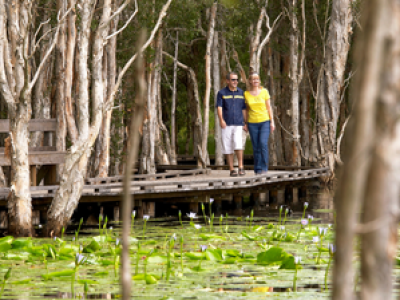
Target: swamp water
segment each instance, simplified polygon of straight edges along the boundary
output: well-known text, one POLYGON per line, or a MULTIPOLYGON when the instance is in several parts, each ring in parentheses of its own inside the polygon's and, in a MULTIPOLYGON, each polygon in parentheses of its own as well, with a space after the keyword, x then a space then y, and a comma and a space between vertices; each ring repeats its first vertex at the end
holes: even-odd
MULTIPOLYGON (((318 219, 311 220, 301 213, 285 218, 285 210, 280 215, 273 218, 258 217, 252 218, 223 217, 213 220, 213 225, 201 215, 191 219, 186 217, 183 222, 166 218, 134 221, 130 245, 132 280, 132 299, 261 299, 329 299, 330 278, 332 269, 334 226, 327 224, 320 224, 318 219)), ((8 237, 0 239, 0 299, 120 299, 119 273, 120 229, 104 226, 104 228, 86 229, 77 235, 51 239, 15 239, 8 237)), ((400 277, 399 258, 393 277, 400 277)))

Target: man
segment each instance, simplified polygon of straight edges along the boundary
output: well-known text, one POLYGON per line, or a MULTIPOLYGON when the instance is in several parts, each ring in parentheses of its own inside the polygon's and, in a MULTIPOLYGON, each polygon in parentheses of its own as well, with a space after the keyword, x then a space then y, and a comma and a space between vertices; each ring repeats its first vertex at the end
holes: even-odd
POLYGON ((227 86, 218 92, 216 105, 221 128, 222 128, 222 144, 223 152, 226 156, 230 171, 230 176, 234 177, 238 176, 245 176, 245 171, 243 165, 243 151, 242 134, 245 123, 246 109, 243 90, 237 87, 238 83, 238 75, 234 72, 230 72, 226 77, 227 86), (233 156, 235 152, 238 159, 238 165, 239 169, 237 173, 233 166, 233 156))

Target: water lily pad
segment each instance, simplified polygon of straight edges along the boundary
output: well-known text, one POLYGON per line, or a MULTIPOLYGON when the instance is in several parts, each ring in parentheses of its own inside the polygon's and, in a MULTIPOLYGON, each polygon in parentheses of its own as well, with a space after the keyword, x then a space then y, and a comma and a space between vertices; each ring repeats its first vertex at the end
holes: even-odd
POLYGON ((282 261, 284 253, 283 249, 278 247, 271 247, 271 248, 264 252, 259 253, 257 256, 257 263, 263 265, 267 265, 280 261, 282 261))
POLYGON ((98 242, 93 239, 90 244, 83 248, 83 253, 93 253, 101 249, 101 247, 98 242))
POLYGON ((73 269, 70 269, 66 270, 44 274, 40 275, 46 280, 50 280, 56 277, 71 277, 71 275, 75 273, 75 270, 73 269))
POLYGON ((185 256, 192 260, 200 260, 205 258, 205 253, 201 252, 187 252, 189 253, 185 253, 185 256))
POLYGON ((94 276, 108 276, 109 274, 109 272, 107 271, 102 271, 94 273, 94 276))
POLYGON ((12 245, 12 249, 21 249, 25 247, 32 247, 32 243, 31 238, 18 238, 14 240, 13 240, 11 244, 12 245))
POLYGON ((223 259, 222 250, 220 249, 207 249, 205 253, 207 260, 216 261, 224 260, 223 259))

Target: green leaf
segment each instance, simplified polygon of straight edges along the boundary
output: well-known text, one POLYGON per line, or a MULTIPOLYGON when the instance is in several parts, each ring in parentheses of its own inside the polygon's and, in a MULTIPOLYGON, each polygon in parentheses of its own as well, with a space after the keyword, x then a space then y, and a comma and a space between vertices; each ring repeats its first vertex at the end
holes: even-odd
POLYGON ((104 266, 113 265, 114 263, 113 261, 104 259, 100 261, 100 264, 104 266))
POLYGON ((9 236, 5 237, 0 239, 0 253, 2 253, 6 252, 11 249, 12 246, 11 245, 13 241, 13 237, 9 236))
POLYGON ((264 229, 264 227, 259 225, 255 225, 257 226, 253 226, 252 231, 257 232, 258 232, 264 229))
POLYGON ((226 240, 226 238, 215 234, 201 234, 199 235, 204 241, 213 240, 226 240))
POLYGON ((146 284, 156 284, 158 280, 153 276, 149 274, 146 274, 145 277, 146 284))
POLYGON ((317 247, 317 249, 321 252, 329 252, 329 249, 324 247, 317 247))
POLYGON ((167 263, 167 257, 163 256, 160 256, 156 255, 154 256, 150 256, 147 260, 148 263, 151 264, 163 264, 167 263))
POLYGON ((244 231, 243 230, 241 234, 248 239, 248 240, 253 241, 257 240, 257 237, 254 237, 249 235, 244 231))
POLYGON ((280 267, 280 269, 288 269, 293 270, 297 268, 297 269, 301 269, 301 266, 295 264, 294 257, 292 255, 288 255, 282 263, 280 267))
POLYGON ((43 244, 43 248, 45 252, 47 257, 52 257, 54 260, 56 257, 56 250, 54 246, 50 244, 43 244))
POLYGON ((242 256, 240 252, 238 250, 234 249, 230 249, 226 251, 226 255, 232 257, 240 257, 242 256))
POLYGON ((228 258, 221 262, 223 264, 235 264, 237 260, 237 258, 231 257, 228 258))
POLYGON ((83 253, 93 253, 101 249, 101 248, 98 242, 93 239, 90 244, 83 248, 83 253))
POLYGON ((34 246, 26 249, 32 256, 37 257, 44 257, 42 256, 46 253, 43 249, 43 246, 34 246))
POLYGON ((12 241, 12 249, 21 249, 25 247, 32 247, 32 243, 31 238, 19 238, 12 241))
POLYGON ((84 283, 89 284, 99 284, 99 282, 93 280, 87 279, 81 279, 76 281, 81 284, 86 284, 84 283))
POLYGON ((200 260, 205 258, 205 253, 201 252, 187 252, 189 253, 185 253, 185 256, 192 260, 200 260))
POLYGON ((110 273, 106 271, 99 271, 101 272, 97 272, 93 275, 96 276, 106 276, 110 273))
POLYGON ((276 247, 271 247, 271 248, 264 252, 259 253, 257 256, 257 263, 262 265, 266 265, 271 264, 275 262, 282 261, 284 252, 282 248, 276 247))
POLYGON ((73 269, 70 269, 66 270, 44 274, 40 275, 46 280, 49 280, 55 277, 63 277, 70 276, 75 273, 75 270, 73 269))
POLYGON ((30 283, 32 279, 30 278, 27 279, 15 281, 12 282, 12 284, 13 284, 19 285, 26 284, 30 283))
POLYGON ((219 261, 223 260, 222 251, 221 249, 207 249, 205 253, 206 257, 207 260, 214 261, 219 261))

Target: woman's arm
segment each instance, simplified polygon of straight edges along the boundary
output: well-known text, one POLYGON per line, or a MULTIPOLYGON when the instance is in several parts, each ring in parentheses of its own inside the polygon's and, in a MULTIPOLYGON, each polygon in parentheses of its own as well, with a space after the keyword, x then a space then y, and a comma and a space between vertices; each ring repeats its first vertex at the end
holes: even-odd
POLYGON ((268 98, 268 100, 267 98, 265 102, 266 104, 266 108, 268 112, 270 119, 270 126, 271 132, 274 131, 275 127, 273 115, 272 109, 270 103, 270 98, 268 98))

